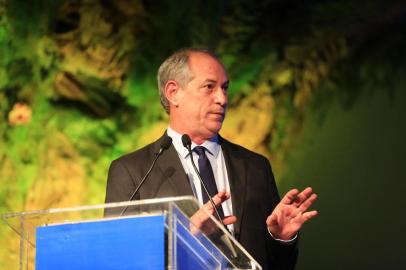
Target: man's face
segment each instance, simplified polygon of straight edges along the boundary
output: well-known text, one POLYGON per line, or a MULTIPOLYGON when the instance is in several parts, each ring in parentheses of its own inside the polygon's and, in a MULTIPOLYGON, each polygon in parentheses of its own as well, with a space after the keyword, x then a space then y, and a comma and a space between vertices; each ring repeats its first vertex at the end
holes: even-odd
POLYGON ((206 140, 211 138, 218 133, 221 128, 225 116, 227 105, 227 90, 229 81, 226 73, 223 67, 217 60, 206 54, 200 53, 192 53, 189 58, 189 66, 191 79, 179 92, 179 101, 178 112, 182 119, 181 123, 183 131, 191 136, 192 140, 197 138, 206 140))

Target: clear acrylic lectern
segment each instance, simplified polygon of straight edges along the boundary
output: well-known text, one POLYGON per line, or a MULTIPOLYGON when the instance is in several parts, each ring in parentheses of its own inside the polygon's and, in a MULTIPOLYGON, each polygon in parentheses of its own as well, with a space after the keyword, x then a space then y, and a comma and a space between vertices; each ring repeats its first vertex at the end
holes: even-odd
POLYGON ((1 217, 20 237, 20 259, 19 270, 77 269, 203 269, 261 269, 261 267, 244 249, 217 220, 202 209, 199 210, 199 204, 194 197, 174 197, 97 205, 8 214, 1 217))

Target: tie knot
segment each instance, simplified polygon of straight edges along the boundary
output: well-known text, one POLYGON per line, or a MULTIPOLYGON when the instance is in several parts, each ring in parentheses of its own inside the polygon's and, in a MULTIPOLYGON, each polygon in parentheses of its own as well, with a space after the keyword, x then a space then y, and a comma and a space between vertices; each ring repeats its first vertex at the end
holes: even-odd
POLYGON ((194 151, 200 156, 205 155, 205 152, 206 148, 202 146, 197 146, 192 150, 194 151))

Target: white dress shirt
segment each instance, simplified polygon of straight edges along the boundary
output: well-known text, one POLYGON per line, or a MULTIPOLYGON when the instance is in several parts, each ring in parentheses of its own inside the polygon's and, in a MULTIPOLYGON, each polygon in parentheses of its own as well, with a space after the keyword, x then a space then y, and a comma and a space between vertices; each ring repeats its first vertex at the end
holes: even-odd
MULTIPOLYGON (((203 146, 207 149, 206 155, 210 162, 212 168, 218 191, 226 191, 231 194, 229 182, 223 153, 221 147, 218 143, 218 136, 215 136, 214 138, 200 145, 203 146)), ((177 152, 190 183, 194 194, 201 204, 203 204, 200 181, 193 167, 188 150, 183 146, 181 138, 183 134, 179 134, 170 127, 167 130, 167 135, 172 138, 172 142, 177 152)), ((222 203, 222 208, 225 216, 232 215, 232 202, 231 198, 222 203)), ((198 155, 194 151, 192 152, 195 165, 198 161, 198 155)), ((231 233, 233 232, 234 227, 232 224, 227 226, 231 233)), ((192 141, 192 150, 197 145, 192 141)))

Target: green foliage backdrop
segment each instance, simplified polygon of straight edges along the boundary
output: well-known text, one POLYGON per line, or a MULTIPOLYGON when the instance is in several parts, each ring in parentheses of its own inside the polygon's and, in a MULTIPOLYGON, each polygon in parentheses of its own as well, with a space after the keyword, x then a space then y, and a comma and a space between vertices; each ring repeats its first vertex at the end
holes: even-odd
MULTIPOLYGON (((98 203, 103 203, 107 168, 112 159, 144 145, 161 135, 166 126, 167 117, 160 106, 155 80, 156 71, 160 63, 174 50, 191 46, 211 48, 221 56, 228 70, 231 81, 229 112, 222 132, 223 136, 269 157, 279 181, 288 186, 290 175, 289 162, 292 149, 299 147, 304 123, 309 115, 322 126, 333 103, 346 110, 356 107, 361 97, 381 93, 382 97, 390 101, 396 99, 396 90, 406 86, 402 77, 406 69, 406 40, 404 36, 406 5, 403 1, 277 1, 222 0, 196 1, 85 0, 79 1, 57 0, 0 0, 0 213, 98 203)), ((0 231, 0 253, 0 265, 12 267, 17 259, 18 247, 3 227, 0 231)))

